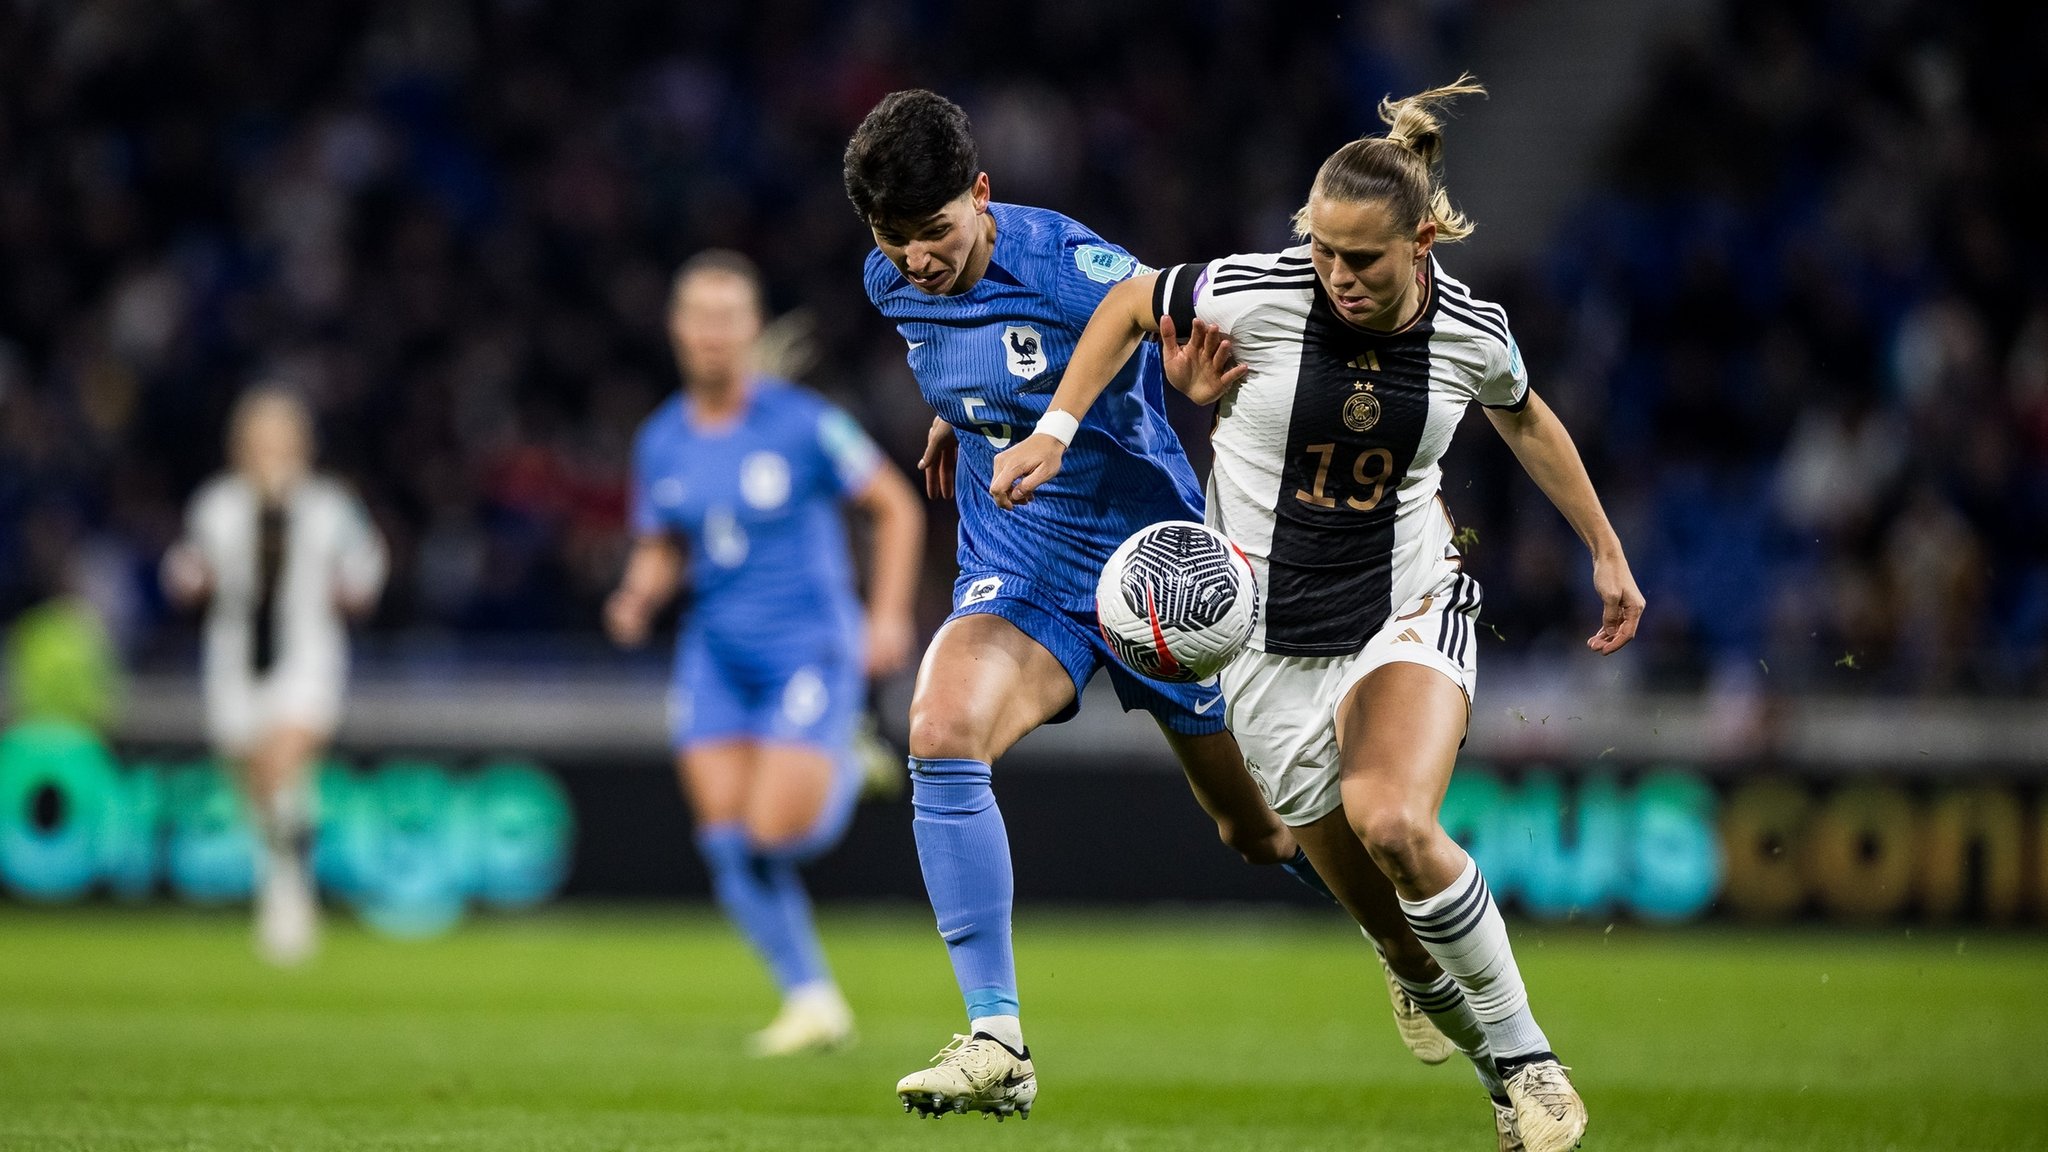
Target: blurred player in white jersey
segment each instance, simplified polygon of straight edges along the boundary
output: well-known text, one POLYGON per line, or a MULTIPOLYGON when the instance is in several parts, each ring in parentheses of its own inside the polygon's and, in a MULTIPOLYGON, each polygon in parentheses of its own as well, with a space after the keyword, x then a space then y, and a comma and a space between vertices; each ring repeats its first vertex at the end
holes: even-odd
MULTIPOLYGON (((1301 247, 1167 269, 1118 284, 1095 311, 1049 408, 1053 426, 998 457, 990 493, 1001 504, 1022 503, 1062 469, 1060 428, 1085 415, 1148 331, 1187 330, 1198 349, 1227 347, 1242 368, 1190 396, 1219 406, 1207 521, 1237 542, 1257 569, 1263 610, 1249 650, 1222 673, 1229 722, 1266 797, 1341 897, 1357 882, 1360 847, 1393 883, 1413 931, 1476 1013, 1492 1066, 1476 1062, 1493 1096, 1502 1149, 1555 1152, 1578 1145, 1587 1112, 1532 1013, 1502 919, 1475 862, 1443 831, 1437 816, 1467 726, 1476 677, 1477 582, 1465 574, 1439 488, 1439 462, 1469 403, 1477 400, 1527 471, 1587 544, 1604 620, 1588 647, 1611 654, 1633 637, 1645 602, 1565 427, 1532 391, 1503 311, 1445 274, 1431 248, 1470 232, 1434 175, 1443 142, 1434 106, 1480 88, 1467 79, 1381 108, 1390 133, 1354 141, 1326 160, 1296 221, 1301 247)), ((1408 992, 1426 1008, 1442 990, 1418 984, 1408 992)))
POLYGON ((309 413, 298 399, 282 389, 260 388, 241 397, 232 414, 229 436, 230 469, 201 486, 189 503, 185 536, 166 554, 163 583, 175 603, 207 607, 202 658, 207 728, 218 752, 235 762, 260 841, 256 896, 257 946, 266 959, 279 964, 295 964, 309 957, 317 944, 317 904, 308 867, 311 821, 309 775, 339 721, 347 675, 346 617, 368 615, 382 590, 387 564, 384 544, 355 496, 338 481, 312 472, 313 442, 309 413))

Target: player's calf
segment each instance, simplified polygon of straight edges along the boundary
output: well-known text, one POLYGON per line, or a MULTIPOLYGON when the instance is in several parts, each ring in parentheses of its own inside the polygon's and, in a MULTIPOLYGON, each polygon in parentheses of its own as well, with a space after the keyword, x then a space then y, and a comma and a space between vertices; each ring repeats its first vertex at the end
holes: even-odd
POLYGON ((1246 863, 1257 866, 1281 865, 1294 874, 1294 868, 1307 863, 1290 832, 1276 818, 1265 822, 1240 820, 1223 815, 1216 820, 1217 834, 1222 843, 1241 856, 1246 863))

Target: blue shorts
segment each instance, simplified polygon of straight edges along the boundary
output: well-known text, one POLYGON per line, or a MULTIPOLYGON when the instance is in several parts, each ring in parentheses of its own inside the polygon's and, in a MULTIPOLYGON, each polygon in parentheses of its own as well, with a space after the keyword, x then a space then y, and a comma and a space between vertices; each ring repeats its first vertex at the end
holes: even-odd
POLYGON ((1048 722, 1061 723, 1078 714, 1081 691, 1097 671, 1106 669, 1124 711, 1149 710, 1168 730, 1185 735, 1208 735, 1226 730, 1221 690, 1215 678, 1199 683, 1174 683, 1152 680, 1129 670, 1114 657, 1102 636, 1095 613, 1066 611, 1022 578, 1008 573, 964 572, 956 582, 951 619, 978 614, 995 615, 1010 622, 1052 654, 1073 680, 1076 700, 1048 722))
POLYGON ((680 642, 669 700, 670 725, 677 750, 705 743, 740 740, 813 746, 845 761, 865 704, 866 684, 858 644, 844 639, 820 643, 797 653, 722 655, 699 633, 686 633, 680 642))

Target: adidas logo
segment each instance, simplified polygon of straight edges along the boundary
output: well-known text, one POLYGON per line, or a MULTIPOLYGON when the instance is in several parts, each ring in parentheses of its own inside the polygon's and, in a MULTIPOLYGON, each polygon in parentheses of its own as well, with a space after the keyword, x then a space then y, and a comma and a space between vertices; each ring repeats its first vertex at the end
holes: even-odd
POLYGON ((1376 351, 1368 350, 1348 362, 1347 366, 1353 370, 1377 372, 1382 370, 1376 351))
POLYGON ((1408 642, 1423 643, 1422 639, 1413 628, 1409 628, 1395 638, 1395 642, 1408 642))

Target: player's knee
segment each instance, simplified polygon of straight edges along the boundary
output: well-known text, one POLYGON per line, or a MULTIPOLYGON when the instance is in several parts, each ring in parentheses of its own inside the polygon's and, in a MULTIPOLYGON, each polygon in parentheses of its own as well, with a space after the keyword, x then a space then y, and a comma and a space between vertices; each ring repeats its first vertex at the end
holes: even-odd
POLYGON ((777 849, 801 840, 811 831, 816 822, 816 812, 792 809, 749 813, 746 820, 747 837, 751 843, 765 849, 777 849))
POLYGON ((1370 812, 1351 820, 1354 830, 1376 863, 1391 877, 1411 875, 1418 871, 1438 830, 1435 820, 1426 813, 1396 807, 1370 812))
POLYGON ((1279 864, 1292 859, 1292 841, 1281 826, 1241 822, 1225 819, 1217 822, 1218 837, 1223 843, 1237 853, 1249 864, 1262 866, 1279 864))
POLYGON ((960 710, 914 705, 909 720, 909 753, 914 757, 930 759, 949 758, 987 760, 985 727, 960 710))

